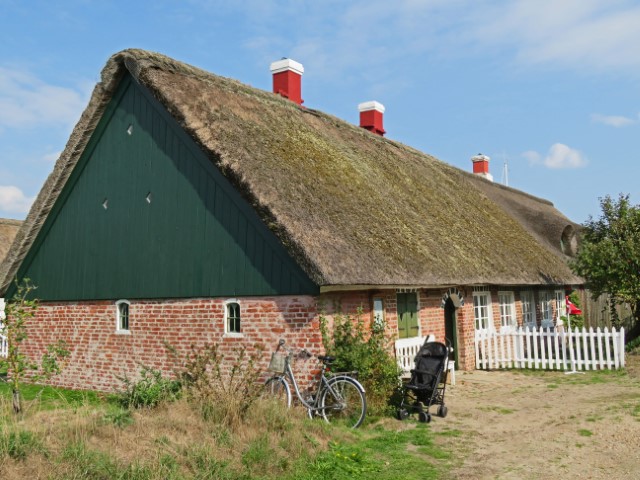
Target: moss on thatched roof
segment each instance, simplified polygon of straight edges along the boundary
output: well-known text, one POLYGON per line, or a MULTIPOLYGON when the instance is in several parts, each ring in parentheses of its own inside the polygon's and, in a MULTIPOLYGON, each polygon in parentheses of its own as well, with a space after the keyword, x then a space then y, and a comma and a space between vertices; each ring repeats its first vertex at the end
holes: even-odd
POLYGON ((126 50, 113 56, 108 62, 88 106, 27 219, 13 256, 3 267, 4 285, 19 266, 81 153, 120 80, 128 72, 158 99, 221 171, 241 191, 309 275, 319 286, 363 285, 426 286, 488 284, 524 285, 581 283, 568 268, 555 231, 547 226, 570 222, 548 202, 491 184, 398 142, 383 138, 329 115, 297 105, 274 94, 223 78, 160 55, 140 50, 126 50))

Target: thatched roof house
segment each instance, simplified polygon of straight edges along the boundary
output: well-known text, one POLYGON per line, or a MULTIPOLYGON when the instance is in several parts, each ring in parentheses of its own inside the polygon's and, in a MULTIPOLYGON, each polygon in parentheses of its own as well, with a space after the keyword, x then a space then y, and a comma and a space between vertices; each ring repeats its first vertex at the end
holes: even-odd
POLYGON ((36 238, 124 75, 129 74, 158 100, 252 206, 314 283, 324 290, 343 287, 475 285, 479 284, 554 285, 582 283, 569 269, 561 245, 574 237, 573 224, 547 201, 492 183, 395 141, 377 136, 328 114, 299 106, 278 96, 196 68, 155 53, 139 50, 124 50, 109 59, 91 99, 65 149, 28 215, 13 250, 0 270, 1 292, 7 287, 36 238))
POLYGON ((562 315, 565 287, 583 283, 571 272, 566 260, 575 253, 577 226, 546 201, 453 167, 429 155, 382 136, 381 105, 368 101, 359 106, 374 123, 363 128, 299 104, 300 89, 286 98, 215 75, 155 53, 127 49, 110 57, 89 103, 15 239, 6 259, 0 266, 0 294, 11 291, 11 280, 28 276, 38 287, 39 309, 29 328, 27 355, 38 359, 44 347, 63 334, 74 348, 66 372, 55 382, 70 387, 109 389, 118 384, 115 375, 135 377, 140 363, 171 371, 171 365, 162 362, 166 341, 187 353, 193 344, 216 343, 230 357, 238 346, 275 345, 283 337, 296 346, 318 352, 323 346, 319 328, 321 305, 337 305, 382 321, 391 337, 420 341, 427 334, 452 340, 457 366, 470 369, 476 365, 475 332, 526 325, 552 326, 562 315))

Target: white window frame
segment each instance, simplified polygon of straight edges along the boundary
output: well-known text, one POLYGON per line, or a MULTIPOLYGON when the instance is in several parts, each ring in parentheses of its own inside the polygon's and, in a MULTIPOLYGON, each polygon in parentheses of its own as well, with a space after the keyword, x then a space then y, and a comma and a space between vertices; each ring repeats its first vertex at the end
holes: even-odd
POLYGON ((482 291, 473 291, 473 296, 474 324, 476 331, 483 331, 487 330, 491 331, 495 330, 493 319, 492 310, 491 293, 487 290, 482 291), (486 307, 486 315, 482 315, 482 309, 486 307), (485 305, 480 304, 484 299, 485 305))
POLYGON ((554 325, 553 320, 553 316, 552 307, 553 297, 550 291, 539 291, 539 301, 541 317, 541 328, 553 328, 554 325))
POLYGON ((566 303, 565 294, 564 290, 555 290, 556 316, 556 325, 563 325, 563 320, 559 317, 563 316, 567 317, 566 316, 566 303))
POLYGON ((129 300, 121 299, 115 302, 116 310, 116 334, 124 334, 126 335, 131 333, 130 329, 131 327, 131 304, 129 300), (126 305, 127 309, 127 316, 126 314, 127 325, 125 329, 123 326, 123 319, 121 309, 121 305, 126 305))
POLYGON ((225 301, 224 304, 224 335, 228 337, 240 337, 244 336, 242 329, 242 315, 241 313, 242 309, 241 302, 237 299, 233 298, 225 301), (240 332, 229 331, 229 320, 228 313, 230 304, 237 304, 239 310, 240 328, 240 332))
POLYGON ((373 322, 376 326, 380 327, 385 325, 384 299, 381 297, 374 297, 372 301, 373 322))
POLYGON ((517 324, 515 308, 515 297, 513 291, 498 291, 498 297, 501 326, 501 331, 511 331, 517 328, 517 324))
POLYGON ((522 324, 524 328, 528 328, 532 329, 537 327, 536 312, 534 297, 533 291, 530 290, 520 291, 521 302, 522 306, 522 324))

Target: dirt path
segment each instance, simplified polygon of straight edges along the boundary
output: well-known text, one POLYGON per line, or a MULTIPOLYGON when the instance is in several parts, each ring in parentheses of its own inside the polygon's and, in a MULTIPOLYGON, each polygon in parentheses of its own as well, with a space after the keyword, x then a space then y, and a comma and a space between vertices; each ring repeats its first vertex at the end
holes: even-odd
POLYGON ((457 385, 447 390, 445 399, 450 412, 446 419, 435 417, 431 425, 435 432, 448 432, 440 441, 454 452, 454 479, 640 479, 640 356, 627 356, 627 370, 616 372, 588 372, 584 375, 566 375, 561 372, 521 373, 498 371, 487 372, 479 371, 457 375, 457 385))

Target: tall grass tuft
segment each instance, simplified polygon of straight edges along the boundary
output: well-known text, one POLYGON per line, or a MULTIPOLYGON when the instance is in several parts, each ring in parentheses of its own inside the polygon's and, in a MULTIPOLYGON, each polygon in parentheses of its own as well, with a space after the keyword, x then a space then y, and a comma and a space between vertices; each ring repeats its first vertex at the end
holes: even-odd
POLYGON ((233 359, 225 358, 220 352, 217 345, 209 345, 199 348, 192 348, 190 354, 183 360, 180 374, 188 399, 200 412, 205 420, 234 429, 241 425, 248 412, 262 394, 258 381, 263 372, 259 369, 259 360, 262 355, 262 348, 257 347, 250 355, 244 347, 235 350, 233 359))

